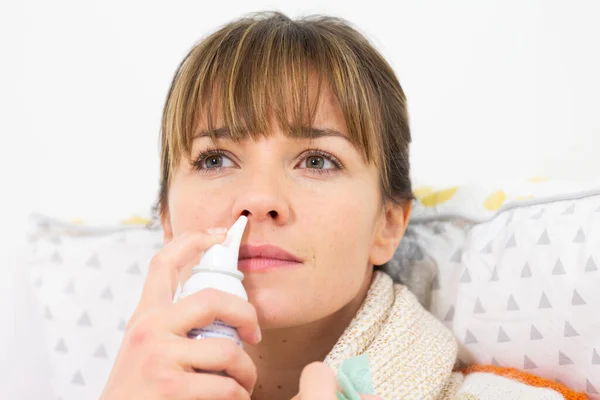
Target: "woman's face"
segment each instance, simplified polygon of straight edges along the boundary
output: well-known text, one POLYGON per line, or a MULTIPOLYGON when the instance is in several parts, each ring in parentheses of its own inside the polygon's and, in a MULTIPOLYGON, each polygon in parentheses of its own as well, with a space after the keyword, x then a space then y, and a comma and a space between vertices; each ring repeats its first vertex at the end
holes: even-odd
MULTIPOLYGON (((276 128, 268 137, 255 140, 249 138, 236 142, 224 137, 213 142, 210 137, 201 135, 193 140, 192 159, 184 159, 174 173, 168 196, 168 213, 162 218, 166 241, 187 231, 201 231, 217 227, 230 227, 242 213, 248 214, 249 220, 241 244, 251 246, 272 245, 291 253, 299 262, 282 264, 253 262, 239 263, 255 268, 242 271, 249 301, 256 307, 262 329, 298 326, 330 316, 363 295, 371 280, 373 265, 382 264, 390 259, 404 231, 409 209, 390 208, 382 203, 378 170, 372 163, 367 164, 361 153, 347 140, 347 128, 338 102, 330 90, 323 90, 313 127, 324 132, 323 136, 311 139, 290 139, 276 128)), ((183 272, 188 277, 194 260, 183 272)))

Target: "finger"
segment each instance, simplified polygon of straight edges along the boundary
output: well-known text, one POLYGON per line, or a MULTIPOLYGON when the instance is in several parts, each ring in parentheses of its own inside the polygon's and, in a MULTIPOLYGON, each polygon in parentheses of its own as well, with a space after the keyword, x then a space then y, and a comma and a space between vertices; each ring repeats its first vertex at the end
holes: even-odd
POLYGON ((169 330, 179 336, 186 336, 190 330, 209 325, 217 319, 237 329, 241 339, 249 344, 257 344, 260 340, 260 330, 255 308, 248 302, 232 294, 213 289, 203 289, 182 299, 173 305, 167 316, 166 324, 169 330))
POLYGON ((363 400, 385 400, 382 398, 374 395, 366 394, 360 394, 360 398, 363 400))
POLYGON ((232 340, 224 338, 220 339, 212 338, 208 338, 200 340, 182 340, 179 338, 171 345, 174 350, 176 359, 180 365, 190 371, 197 369, 205 371, 213 371, 218 372, 223 371, 229 376, 239 383, 248 393, 252 393, 257 377, 256 367, 252 360, 246 352, 232 340))
POLYGON ((226 237, 225 233, 221 233, 213 235, 201 232, 187 232, 175 238, 163 248, 154 255, 150 263, 148 273, 135 314, 143 313, 172 303, 180 273, 183 266, 209 247, 215 244, 223 242, 226 237))
POLYGON ((187 399, 202 400, 250 400, 250 395, 234 378, 211 374, 187 372, 183 379, 183 398, 187 399))
POLYGON ((299 395, 301 400, 336 400, 337 398, 336 392, 337 382, 333 371, 328 366, 321 362, 313 362, 305 367, 302 372, 300 379, 299 395))

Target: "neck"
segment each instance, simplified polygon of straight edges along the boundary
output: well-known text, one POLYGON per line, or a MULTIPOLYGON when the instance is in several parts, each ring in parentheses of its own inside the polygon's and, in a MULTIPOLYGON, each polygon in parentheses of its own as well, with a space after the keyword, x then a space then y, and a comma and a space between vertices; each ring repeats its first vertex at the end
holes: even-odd
POLYGON ((346 306, 329 316, 302 326, 278 329, 271 329, 263 331, 263 339, 257 346, 245 345, 245 349, 254 362, 257 368, 258 379, 252 396, 253 400, 292 398, 298 393, 298 386, 301 373, 304 367, 314 361, 323 361, 341 336, 364 301, 372 280, 372 272, 370 272, 359 292, 346 306))

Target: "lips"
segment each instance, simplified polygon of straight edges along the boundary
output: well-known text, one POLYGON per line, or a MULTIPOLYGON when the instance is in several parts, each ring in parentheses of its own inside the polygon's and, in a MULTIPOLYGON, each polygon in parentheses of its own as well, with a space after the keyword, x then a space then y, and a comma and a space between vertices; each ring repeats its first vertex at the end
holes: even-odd
POLYGON ((241 271, 263 271, 278 268, 282 268, 298 266, 302 263, 302 260, 296 256, 276 246, 270 245, 262 245, 258 246, 252 245, 241 245, 239 253, 239 259, 238 266, 241 271))

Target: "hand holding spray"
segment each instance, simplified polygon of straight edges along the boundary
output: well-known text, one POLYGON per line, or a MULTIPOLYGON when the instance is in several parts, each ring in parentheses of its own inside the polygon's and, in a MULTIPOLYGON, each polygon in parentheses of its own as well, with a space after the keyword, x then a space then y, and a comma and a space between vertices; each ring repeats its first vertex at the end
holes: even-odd
MULTIPOLYGON (((247 294, 242 284, 243 275, 238 269, 238 260, 240 243, 248 220, 247 216, 241 215, 229 230, 224 243, 214 245, 207 249, 202 256, 200 263, 192 268, 192 275, 183 285, 179 299, 206 288, 213 288, 236 295, 247 301, 247 294)), ((216 319, 212 324, 194 329, 188 333, 188 337, 197 339, 206 338, 228 338, 234 340, 240 347, 242 343, 236 329, 216 319)))

